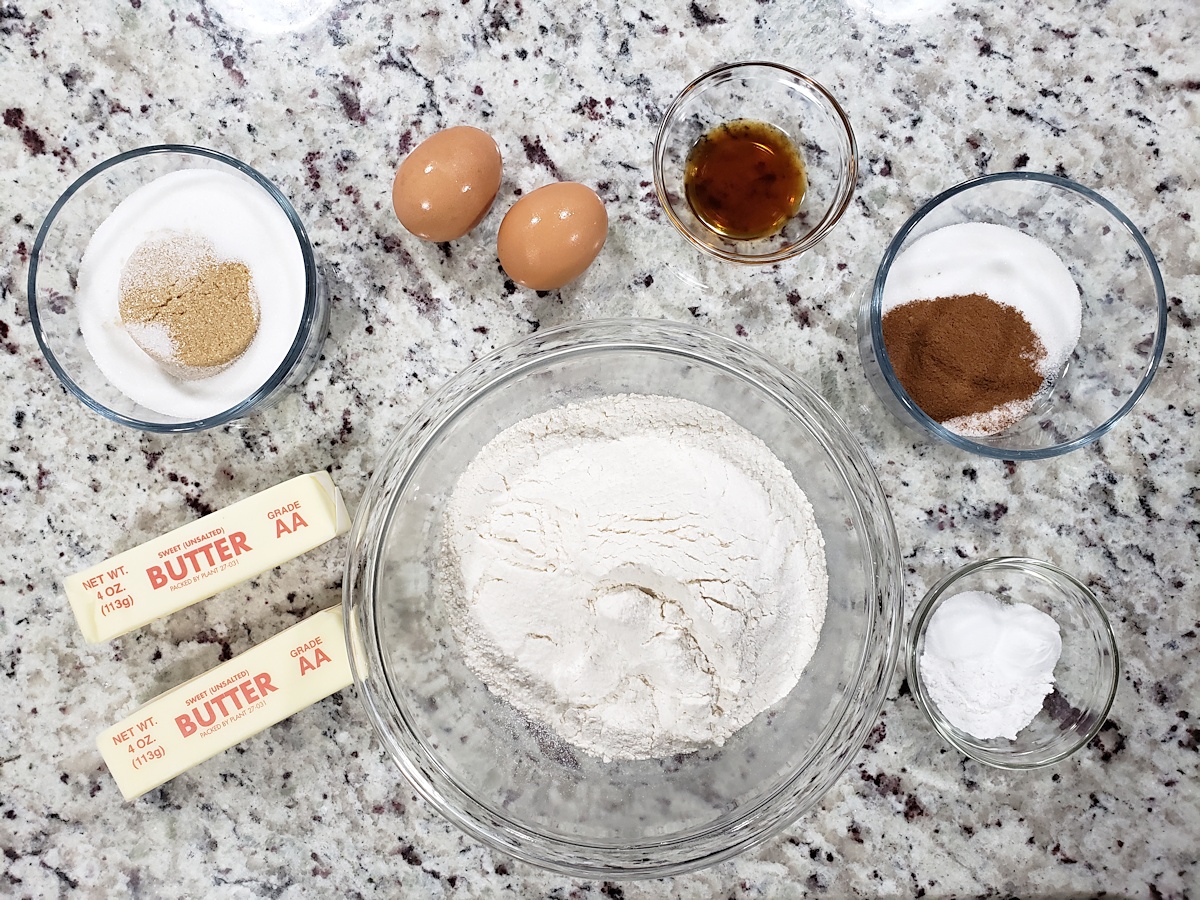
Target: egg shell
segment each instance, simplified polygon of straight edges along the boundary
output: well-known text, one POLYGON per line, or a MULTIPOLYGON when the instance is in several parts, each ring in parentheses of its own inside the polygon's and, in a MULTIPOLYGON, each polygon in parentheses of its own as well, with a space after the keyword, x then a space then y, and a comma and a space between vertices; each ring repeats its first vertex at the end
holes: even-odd
POLYGON ((502 160, 496 141, 484 131, 470 126, 455 126, 436 133, 418 145, 403 161, 397 170, 392 189, 393 206, 399 221, 409 232, 422 239, 438 242, 459 239, 479 224, 490 209, 500 186, 502 160))
POLYGON ((593 190, 580 183, 561 182, 543 186, 520 198, 506 214, 499 228, 497 247, 499 260, 506 273, 516 282, 530 289, 541 291, 558 289, 580 276, 597 257, 606 240, 608 219, 603 203, 593 190))

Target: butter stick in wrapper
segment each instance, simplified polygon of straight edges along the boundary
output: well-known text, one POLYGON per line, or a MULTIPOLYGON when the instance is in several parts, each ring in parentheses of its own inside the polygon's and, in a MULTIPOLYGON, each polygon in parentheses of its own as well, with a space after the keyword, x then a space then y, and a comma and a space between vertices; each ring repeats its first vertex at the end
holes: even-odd
POLYGON ((65 581, 66 593, 87 642, 110 640, 256 576, 349 530, 350 518, 343 501, 328 472, 305 474, 252 496, 72 576, 65 581))
POLYGON ((315 614, 210 671, 164 693, 97 737, 97 746, 125 799, 131 801, 183 772, 352 683, 341 606, 335 606, 315 614))

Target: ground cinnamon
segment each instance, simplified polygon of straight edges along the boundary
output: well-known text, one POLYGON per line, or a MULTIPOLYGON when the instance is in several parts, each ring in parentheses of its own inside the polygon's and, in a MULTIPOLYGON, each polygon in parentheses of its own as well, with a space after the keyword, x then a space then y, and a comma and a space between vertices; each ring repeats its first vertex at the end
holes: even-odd
POLYGON ((906 392, 927 415, 940 422, 988 413, 1006 404, 1031 400, 1045 382, 1041 370, 1047 351, 1024 316, 1014 307, 998 303, 981 294, 968 294, 905 303, 888 311, 882 319, 884 344, 893 369, 906 392))

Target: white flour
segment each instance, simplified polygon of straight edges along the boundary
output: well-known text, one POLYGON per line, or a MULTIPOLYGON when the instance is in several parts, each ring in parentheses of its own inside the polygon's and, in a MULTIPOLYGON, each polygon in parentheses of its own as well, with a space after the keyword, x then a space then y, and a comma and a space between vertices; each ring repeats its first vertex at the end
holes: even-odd
POLYGON ((467 663, 492 691, 575 746, 604 759, 655 758, 719 744, 791 691, 817 646, 828 596, 824 546, 811 506, 787 469, 764 443, 722 413, 688 401, 658 396, 614 395, 567 405, 526 419, 501 433, 483 448, 459 480, 448 505, 440 573, 453 628, 467 663))

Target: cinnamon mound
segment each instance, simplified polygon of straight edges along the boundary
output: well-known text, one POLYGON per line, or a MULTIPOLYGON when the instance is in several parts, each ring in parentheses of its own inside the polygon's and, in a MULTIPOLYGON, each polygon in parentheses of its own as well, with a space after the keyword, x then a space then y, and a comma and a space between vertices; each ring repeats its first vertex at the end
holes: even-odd
POLYGON ((1006 404, 1030 401, 1041 389, 1045 379, 1041 371, 1046 359, 1046 349, 1026 318, 1014 307, 1000 304, 980 293, 914 301, 893 308, 882 317, 884 343, 896 376, 907 393, 928 416, 942 423, 955 419, 989 413, 1006 404))

